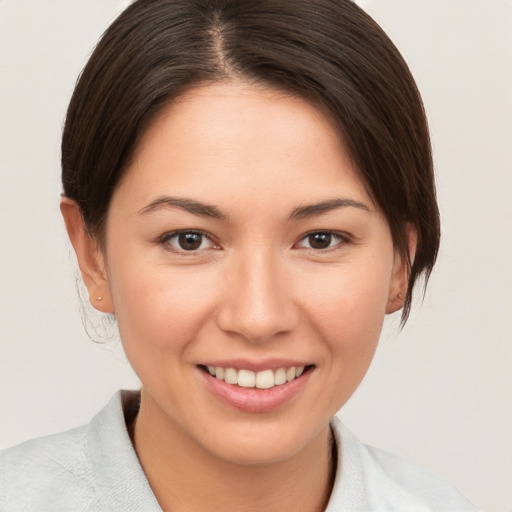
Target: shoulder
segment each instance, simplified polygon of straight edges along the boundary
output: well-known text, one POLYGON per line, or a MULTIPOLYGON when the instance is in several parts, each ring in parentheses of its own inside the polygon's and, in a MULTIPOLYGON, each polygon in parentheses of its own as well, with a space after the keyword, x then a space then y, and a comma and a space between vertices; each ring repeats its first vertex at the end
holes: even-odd
POLYGON ((161 511, 146 479, 128 434, 126 423, 138 411, 138 393, 124 391, 116 393, 104 409, 99 412, 87 425, 62 433, 33 440, 0 452, 0 511, 18 512, 77 511, 96 511, 117 510, 125 512, 161 511))
POLYGON ((92 469, 88 456, 86 438, 87 429, 85 426, 62 433, 28 441, 12 448, 0 452, 0 472, 2 476, 0 486, 0 510, 37 510, 39 504, 51 503, 55 510, 73 503, 80 503, 93 493, 92 469))
MULTIPOLYGON (((381 449, 365 445, 354 436, 336 417, 332 423, 333 431, 338 447, 338 471, 331 501, 338 501, 340 505, 352 500, 351 506, 353 510, 384 512, 414 510, 418 512, 468 512, 476 510, 465 498, 446 481, 423 468, 401 457, 381 449)), ((346 508, 327 508, 328 512, 346 508)))

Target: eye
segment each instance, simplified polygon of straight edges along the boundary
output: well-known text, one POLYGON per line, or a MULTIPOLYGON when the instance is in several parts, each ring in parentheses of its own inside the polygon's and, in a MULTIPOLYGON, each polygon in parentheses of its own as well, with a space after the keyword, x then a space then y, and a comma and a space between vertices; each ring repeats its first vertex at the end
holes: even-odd
POLYGON ((171 233, 163 236, 160 241, 164 245, 172 246, 171 249, 180 252, 194 252, 202 250, 211 249, 216 247, 212 240, 204 233, 196 231, 180 231, 182 232, 171 233))
POLYGON ((328 231, 319 231, 317 232, 310 233, 300 240, 297 246, 303 248, 318 250, 324 250, 332 248, 344 243, 349 243, 348 239, 340 234, 328 231))

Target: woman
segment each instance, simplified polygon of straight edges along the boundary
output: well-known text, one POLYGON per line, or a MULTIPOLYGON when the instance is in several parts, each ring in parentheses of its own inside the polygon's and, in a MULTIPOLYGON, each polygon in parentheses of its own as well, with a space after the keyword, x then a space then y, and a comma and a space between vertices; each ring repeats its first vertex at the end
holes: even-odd
POLYGON ((16 447, 2 454, 1 506, 7 510, 195 510, 228 507, 237 510, 472 510, 471 506, 445 482, 392 455, 363 445, 333 417, 360 384, 374 354, 385 315, 402 309, 402 322, 407 321, 415 282, 430 274, 438 249, 439 227, 428 131, 421 100, 405 63, 381 29, 350 1, 139 0, 131 5, 107 30, 81 75, 69 107, 62 141, 63 215, 93 307, 115 316, 125 352, 142 383, 141 393, 121 392, 85 427, 16 447))

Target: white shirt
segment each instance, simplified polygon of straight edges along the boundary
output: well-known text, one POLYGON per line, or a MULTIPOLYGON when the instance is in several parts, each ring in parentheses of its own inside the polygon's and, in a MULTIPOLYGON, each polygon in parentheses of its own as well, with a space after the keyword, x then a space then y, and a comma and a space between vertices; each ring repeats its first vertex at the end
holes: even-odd
MULTIPOLYGON (((138 406, 138 392, 119 391, 89 424, 66 432, 29 441, 0 452, 0 512, 118 511, 123 512, 161 511, 136 455, 125 424, 136 415, 138 406)), ((336 479, 326 512, 463 512, 475 510, 462 496, 443 480, 393 454, 364 445, 335 417, 332 424, 338 455, 336 479)))

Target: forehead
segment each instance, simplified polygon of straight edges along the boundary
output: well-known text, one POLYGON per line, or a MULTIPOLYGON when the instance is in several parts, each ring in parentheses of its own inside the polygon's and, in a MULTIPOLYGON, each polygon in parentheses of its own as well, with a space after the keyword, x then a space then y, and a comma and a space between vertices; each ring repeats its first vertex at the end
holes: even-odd
POLYGON ((307 101, 282 92, 243 83, 227 83, 206 85, 194 88, 164 108, 149 127, 140 141, 133 159, 119 188, 130 182, 132 189, 147 200, 158 191, 162 193, 176 192, 204 196, 214 199, 216 195, 239 193, 246 191, 274 196, 281 201, 288 199, 303 202, 304 194, 325 196, 335 186, 349 194, 368 197, 350 158, 332 124, 320 110, 307 101))

